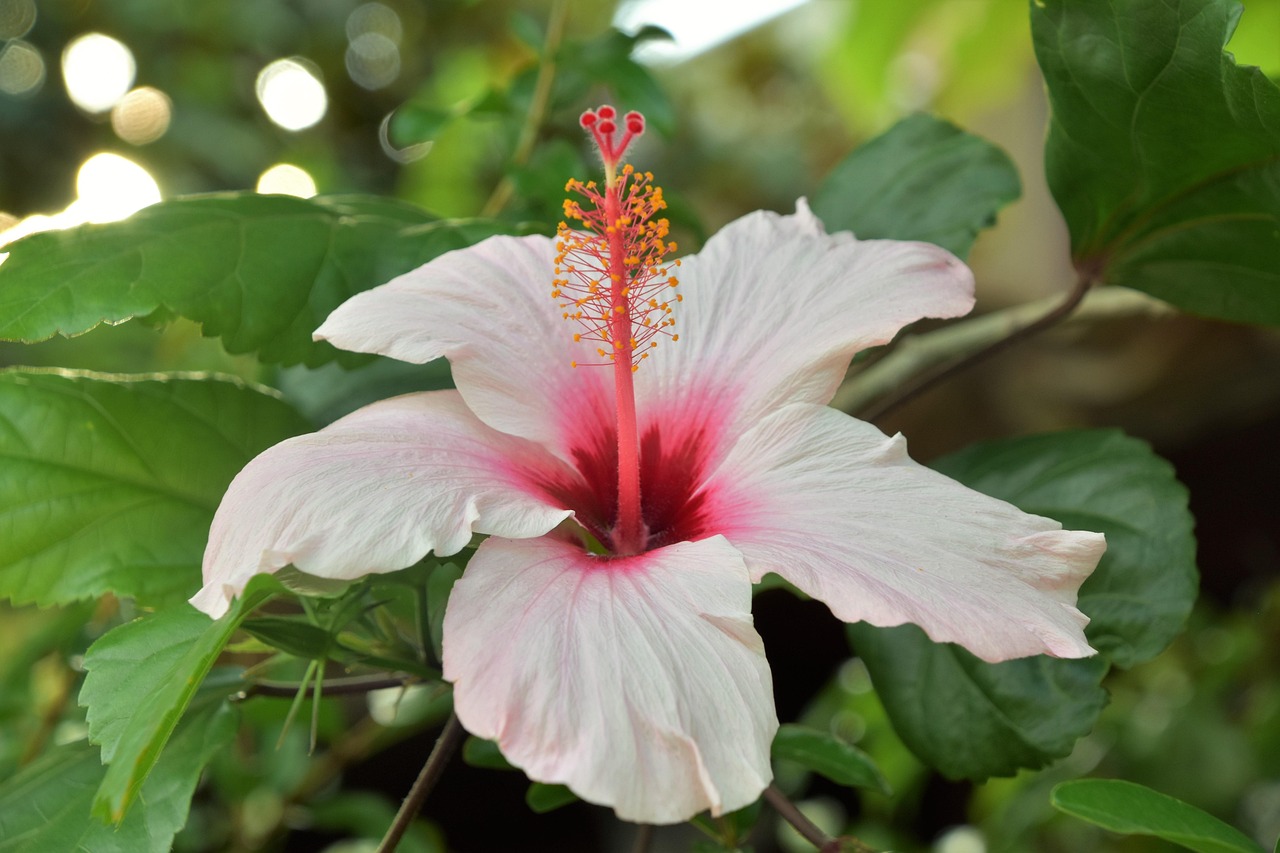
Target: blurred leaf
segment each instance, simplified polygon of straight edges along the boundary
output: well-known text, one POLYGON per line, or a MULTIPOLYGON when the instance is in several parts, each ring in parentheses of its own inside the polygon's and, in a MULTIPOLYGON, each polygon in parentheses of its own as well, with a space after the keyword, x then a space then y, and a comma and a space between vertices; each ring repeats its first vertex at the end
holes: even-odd
POLYGON ((247 618, 240 627, 253 636, 275 648, 299 658, 313 660, 324 660, 329 656, 334 639, 330 632, 301 618, 294 618, 278 616, 247 618))
POLYGON ((185 721, 142 788, 139 804, 117 827, 102 822, 90 815, 94 792, 107 770, 99 760, 98 750, 86 742, 57 747, 0 785, 0 850, 4 853, 52 853, 56 851, 91 851, 95 853, 168 853, 178 830, 186 823, 190 802, 202 770, 216 752, 227 746, 235 732, 235 715, 222 703, 215 703, 185 721))
MULTIPOLYGON (((308 805, 309 824, 319 829, 352 833, 373 841, 381 839, 393 821, 396 808, 382 796, 368 791, 346 791, 308 805)), ((446 853, 447 849, 440 832, 425 820, 417 819, 412 822, 396 849, 397 853, 446 853)))
POLYGON ((477 221, 440 221, 406 203, 373 197, 342 196, 302 199, 243 192, 173 199, 156 204, 123 221, 34 234, 7 247, 11 257, 0 267, 0 339, 28 342, 85 332, 101 323, 115 323, 167 308, 202 325, 205 335, 221 337, 229 353, 256 351, 263 361, 317 365, 336 358, 349 366, 369 361, 369 356, 342 353, 310 336, 331 311, 348 298, 414 268, 448 250, 464 247, 503 230, 501 225, 477 221))
MULTIPOLYGON (((87 673, 78 703, 87 707, 90 739, 101 746, 102 762, 109 765, 93 802, 93 813, 102 819, 120 823, 151 772, 180 719, 226 643, 245 615, 280 588, 270 576, 256 576, 228 612, 216 622, 188 605, 164 610, 121 626, 105 634, 87 650, 84 663, 87 673)), ((222 684, 223 691, 232 692, 236 685, 222 684)))
POLYGON ((462 576, 463 570, 460 566, 452 562, 436 564, 428 577, 427 586, 428 615, 430 636, 437 660, 442 659, 443 622, 446 610, 446 605, 454 583, 462 576))
POLYGON ((390 142, 397 147, 405 147, 434 141, 449 124, 471 112, 471 104, 467 102, 448 108, 441 108, 410 101, 397 109, 392 115, 388 129, 390 142))
POLYGON ((1122 780, 1082 779, 1059 784, 1052 791, 1051 800, 1055 808, 1115 833, 1151 835, 1200 853, 1262 853, 1262 847, 1238 830, 1193 806, 1140 785, 1122 780))
POLYGON ((615 106, 623 112, 635 110, 644 114, 649 127, 669 138, 674 132, 676 120, 674 107, 670 99, 648 69, 631 58, 635 48, 646 40, 671 38, 670 32, 649 25, 632 36, 613 29, 592 39, 567 44, 560 50, 558 75, 554 100, 559 103, 579 100, 588 88, 602 85, 611 90, 615 106))
POLYGON ((1057 519, 1069 527, 1107 533, 1108 553, 1081 590, 1080 607, 1092 620, 1086 635, 1103 654, 1086 660, 1056 660, 1044 656, 988 665, 955 645, 933 643, 915 626, 880 629, 861 623, 849 627, 857 652, 864 660, 897 732, 917 756, 949 776, 979 779, 1039 767, 1067 754, 1076 740, 1091 728, 1107 697, 1099 685, 1110 660, 1128 667, 1158 654, 1180 630, 1196 594, 1194 547, 1185 489, 1173 478, 1172 469, 1143 443, 1110 429, 1029 437, 975 446, 938 462, 935 468, 978 490, 1010 502, 1027 511, 1057 519))
POLYGON ((1067 221, 1076 267, 1099 274, 1105 282, 1140 289, 1193 313, 1236 321, 1280 324, 1280 89, 1257 68, 1240 66, 1223 50, 1243 11, 1235 0, 1181 0, 1175 3, 1115 2, 1111 0, 1045 0, 1031 4, 1033 38, 1049 91, 1053 114, 1046 146, 1046 171, 1052 192, 1067 221))
POLYGON ((101 374, 9 370, 0 372, 0 492, 0 594, 17 602, 64 603, 112 592, 152 604, 180 601, 198 590, 201 558, 214 512, 230 481, 253 456, 272 445, 310 427, 281 400, 236 381, 196 375, 142 380, 101 374))
POLYGON ((1023 768, 1037 769, 1070 752, 1076 740, 1090 730, 1108 699, 1100 684, 1109 664, 1100 657, 1077 660, 1061 660, 1040 656, 988 665, 956 645, 934 643, 915 625, 878 629, 863 622, 847 626, 855 649, 868 668, 875 687, 898 734, 915 755, 950 778, 982 779, 1013 774, 1023 768))
POLYGON ((541 54, 545 38, 543 24, 537 18, 523 11, 513 11, 508 20, 510 31, 514 36, 537 54, 541 54))
POLYGON ((772 745, 772 757, 794 761, 840 785, 865 788, 890 796, 892 792, 888 782, 870 757, 860 749, 839 739, 830 733, 794 724, 784 724, 779 729, 772 745))
POLYGON ((272 386, 279 388, 284 397, 312 422, 322 426, 373 402, 406 393, 453 388, 450 364, 443 358, 424 364, 411 364, 388 358, 374 357, 372 363, 350 371, 334 363, 315 368, 296 366, 281 369, 271 381, 272 386))
POLYGON ((994 224, 998 210, 1021 195, 1018 173, 1007 155, 997 147, 946 122, 921 113, 902 120, 885 133, 861 145, 831 171, 816 194, 812 207, 829 231, 851 230, 861 239, 883 238, 930 241, 964 258, 979 231, 994 224))
POLYGON ((981 492, 1012 503, 1024 511, 1058 520, 1067 528, 1103 532, 1107 538, 1107 551, 1095 572, 1081 588, 1078 607, 1091 618, 1085 632, 1092 645, 1115 664, 1127 668, 1155 657, 1181 632, 1198 593, 1194 532, 1186 488, 1176 480, 1172 467, 1142 442, 1115 430, 1093 430, 1032 436, 977 445, 938 461, 933 467, 981 492))
POLYGON ((555 784, 547 784, 535 782, 530 785, 526 793, 526 801, 529 807, 536 813, 541 814, 549 812, 570 804, 579 799, 566 786, 555 784))
POLYGON ((471 766, 487 769, 506 770, 513 770, 517 769, 506 760, 495 742, 473 736, 469 736, 464 744, 462 752, 464 761, 471 766))

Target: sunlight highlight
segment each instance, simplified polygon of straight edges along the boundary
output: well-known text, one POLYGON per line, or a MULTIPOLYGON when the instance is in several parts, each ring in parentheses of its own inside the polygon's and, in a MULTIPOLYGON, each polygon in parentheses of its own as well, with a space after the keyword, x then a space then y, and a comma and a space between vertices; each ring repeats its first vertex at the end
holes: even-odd
POLYGON ((293 59, 279 59, 264 68, 257 78, 256 89, 260 103, 270 119, 279 126, 289 131, 299 131, 313 126, 321 120, 327 111, 327 93, 317 74, 301 62, 293 59))
POLYGON ((100 33, 90 33, 76 39, 67 46, 62 56, 62 71, 69 98, 80 108, 91 113, 101 113, 111 109, 129 90, 135 80, 136 67, 133 55, 122 42, 100 33))
POLYGON ((300 167, 285 162, 273 166, 262 173, 256 186, 257 193, 290 195, 302 198, 309 198, 317 194, 317 187, 311 175, 300 167))

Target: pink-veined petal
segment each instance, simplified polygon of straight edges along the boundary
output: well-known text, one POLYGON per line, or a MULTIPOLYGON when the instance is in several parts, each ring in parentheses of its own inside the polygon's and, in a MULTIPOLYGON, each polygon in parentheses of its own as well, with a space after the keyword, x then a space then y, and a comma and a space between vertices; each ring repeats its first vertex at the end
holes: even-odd
POLYGON ((254 575, 273 572, 289 564, 319 578, 348 579, 406 568, 433 550, 444 557, 462 550, 475 532, 515 537, 544 535, 572 513, 555 505, 536 484, 545 476, 562 472, 563 466, 536 444, 491 430, 471 414, 455 391, 438 391, 397 397, 367 406, 315 433, 289 439, 261 453, 234 478, 215 516, 203 564, 204 586, 191 603, 216 619, 254 575))
POLYGON ((828 606, 839 619, 889 626, 910 622, 921 626, 935 642, 955 642, 991 662, 1044 653, 1060 657, 1082 657, 1093 653, 1082 632, 1088 619, 1074 607, 1079 586, 1094 569, 1106 546, 1101 533, 1062 530, 1059 522, 1025 513, 1009 504, 974 491, 909 459, 903 437, 887 438, 874 427, 826 407, 798 403, 775 413, 743 437, 706 485, 707 528, 723 535, 741 551, 755 580, 772 570, 828 606))
POLYGON ((444 255, 381 286, 359 294, 338 307, 316 331, 314 336, 347 350, 376 353, 417 364, 447 356, 456 384, 472 411, 487 424, 506 433, 534 440, 570 459, 572 435, 602 426, 582 420, 612 422, 612 374, 607 368, 571 367, 572 360, 584 363, 599 360, 587 344, 572 342, 578 325, 566 320, 553 297, 554 241, 540 235, 520 238, 500 236, 444 255))
POLYGON ((951 253, 928 243, 881 240, 857 241, 848 231, 829 235, 801 199, 793 216, 758 210, 727 225, 678 269, 680 304, 672 303, 679 341, 660 341, 635 376, 641 411, 658 418, 705 424, 709 432, 724 435, 724 447, 764 414, 791 402, 826 403, 831 399, 856 351, 888 342, 903 326, 925 317, 946 318, 963 315, 973 308, 973 274, 951 253))
POLYGON ((769 669, 750 615, 750 584, 740 555, 721 537, 681 543, 634 557, 605 561, 570 543, 548 537, 519 541, 491 539, 483 543, 452 592, 444 621, 444 675, 455 685, 454 704, 463 725, 475 735, 497 741, 506 757, 537 781, 564 783, 585 800, 612 807, 623 819, 656 824, 680 822, 707 808, 716 815, 753 803, 771 779, 769 748, 777 728, 769 669))

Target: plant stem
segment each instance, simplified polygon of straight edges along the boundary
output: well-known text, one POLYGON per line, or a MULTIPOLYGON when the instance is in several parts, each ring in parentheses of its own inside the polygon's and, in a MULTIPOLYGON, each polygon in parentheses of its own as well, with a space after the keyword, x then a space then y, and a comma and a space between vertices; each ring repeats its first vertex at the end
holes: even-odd
POLYGON ((632 853, 649 853, 652 843, 654 835, 654 826, 647 824, 642 824, 637 826, 637 833, 632 848, 632 853))
POLYGON ((386 834, 375 853, 393 853, 419 811, 450 760, 461 744, 465 733, 455 712, 450 717, 416 780, 402 804, 386 834))
MULTIPOLYGON (((511 165, 516 166, 524 165, 532 155, 539 131, 548 106, 555 74, 555 55, 563 37, 568 11, 568 0, 555 0, 551 10, 540 63, 529 110, 527 114, 511 159, 511 165)), ((509 174, 502 178, 481 210, 481 217, 494 216, 506 206, 514 191, 514 183, 509 174)))
MULTIPOLYGON (((888 395, 896 389, 906 389, 911 378, 939 365, 955 364, 958 359, 998 344, 1061 306, 1063 298, 1057 296, 966 319, 927 333, 907 336, 886 356, 850 377, 834 396, 831 406, 870 420, 906 400, 891 403, 888 395), (883 400, 878 407, 873 408, 876 399, 883 400)), ((1115 286, 1108 286, 1091 290, 1066 322, 1072 323, 1133 316, 1173 313, 1164 303, 1139 292, 1115 286)))
POLYGON ((835 841, 805 816, 775 785, 771 784, 765 789, 764 797, 783 819, 787 821, 805 839, 821 850, 835 841))
MULTIPOLYGON (((420 682, 417 677, 410 675, 400 675, 389 677, 371 677, 365 676, 325 680, 322 686, 323 693, 330 695, 343 695, 365 693, 375 690, 407 686, 420 682)), ((241 692, 241 697, 246 699, 255 696, 261 696, 281 698, 294 698, 298 693, 300 687, 299 683, 268 681, 259 681, 252 684, 241 692)))

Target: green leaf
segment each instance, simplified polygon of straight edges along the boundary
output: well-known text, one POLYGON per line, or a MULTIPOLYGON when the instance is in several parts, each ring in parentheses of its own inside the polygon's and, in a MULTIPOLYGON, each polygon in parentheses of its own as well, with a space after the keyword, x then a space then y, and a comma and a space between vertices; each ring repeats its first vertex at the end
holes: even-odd
POLYGON ((859 623, 847 627, 855 649, 866 665, 896 732, 917 757, 950 778, 982 779, 1013 774, 1023 768, 1037 769, 1069 753, 1076 740, 1090 730, 1108 699, 1100 684, 1109 667, 1100 656, 1081 660, 1059 660, 1041 656, 993 664, 985 663, 956 645, 932 643, 920 628, 910 625, 882 629, 859 623))
MULTIPOLYGON (((94 815, 119 823, 138 794, 182 716, 224 646, 243 618, 280 587, 268 575, 255 578, 225 616, 216 622, 188 605, 165 610, 119 627, 102 636, 86 653, 84 665, 88 672, 78 702, 87 707, 90 739, 101 746, 103 763, 109 764, 94 801, 94 815)), ((222 691, 231 692, 235 686, 223 684, 222 691)))
POLYGON ((1262 853, 1263 848, 1238 830, 1193 806, 1135 783, 1119 780, 1083 779, 1061 783, 1052 790, 1051 801, 1056 809, 1117 833, 1151 835, 1200 853, 1262 853))
POLYGON ((471 766, 487 769, 506 770, 512 770, 516 769, 502 754, 497 744, 492 741, 471 736, 465 741, 462 752, 464 761, 471 766))
POLYGON ((245 620, 240 627, 258 639, 282 651, 299 658, 313 660, 325 660, 329 655, 334 644, 334 637, 329 631, 306 621, 304 617, 294 618, 279 616, 269 616, 245 620))
POLYGON ((108 770, 100 762, 97 749, 85 742, 55 748, 0 786, 0 853, 49 853, 53 851, 91 851, 101 853, 167 853, 178 830, 186 823, 190 802, 202 770, 217 751, 227 746, 235 732, 235 715, 222 703, 213 703, 183 724, 141 790, 138 806, 117 827, 106 824, 90 815, 95 790, 108 770))
POLYGON ((123 221, 31 235, 7 247, 11 257, 0 267, 0 339, 33 342, 58 334, 77 335, 105 322, 116 323, 165 309, 201 324, 206 335, 221 337, 229 353, 257 352, 262 361, 318 365, 336 357, 349 366, 369 361, 367 355, 341 354, 327 343, 312 342, 311 335, 332 310, 354 294, 380 284, 451 249, 461 248, 502 230, 496 223, 439 221, 409 204, 374 197, 340 196, 302 199, 245 192, 174 199, 156 204, 123 221))
POLYGON ((779 729, 772 745, 772 757, 794 761, 838 784, 875 790, 886 796, 892 793, 889 784, 870 756, 858 748, 839 739, 830 733, 794 724, 784 724, 779 729))
POLYGON ((1196 599, 1198 585, 1193 528, 1186 489, 1176 480, 1172 466, 1151 451, 1149 445, 1113 429, 1049 434, 976 445, 938 461, 933 467, 981 492, 1009 502, 1030 513, 1053 518, 1068 528, 1103 532, 1107 538, 1107 551, 1097 569, 1081 588, 1079 608, 1091 618, 1086 633, 1092 645, 1115 664, 1127 668, 1155 657, 1180 633, 1196 599))
POLYGON ((454 584, 463 575, 463 569, 454 562, 438 563, 432 569, 427 580, 428 624, 430 637, 437 659, 442 659, 443 624, 447 602, 454 584))
POLYGON ((541 814, 549 812, 570 804, 579 799, 566 786, 555 784, 547 784, 535 782, 530 785, 526 793, 526 801, 529 807, 536 813, 541 814))
POLYGON ((137 379, 85 373, 0 370, 0 595, 19 603, 60 604, 111 592, 154 605, 177 602, 196 592, 200 581, 200 563, 213 513, 232 478, 259 451, 310 428, 289 406, 275 397, 237 381, 201 376, 137 379))
POLYGON ((831 171, 814 197, 813 209, 829 231, 851 230, 861 239, 880 238, 929 241, 965 258, 978 232, 994 224, 998 210, 1020 196, 1021 188, 1017 171, 1006 154, 990 143, 935 117, 919 114, 904 119, 883 134, 861 145, 831 171))
POLYGON ((1050 188, 1068 223, 1075 265, 1107 282, 1143 290, 1195 314, 1239 321, 1280 324, 1280 89, 1257 68, 1239 66, 1224 49, 1243 11, 1236 0, 1180 0, 1160 4, 1106 0, 1038 0, 1031 5, 1033 39, 1049 93, 1053 113, 1046 145, 1046 170, 1050 188))
POLYGON ((1039 657, 994 664, 984 663, 957 646, 933 643, 915 626, 879 629, 861 623, 849 629, 897 732, 918 757, 950 776, 979 779, 1039 767, 1067 754, 1076 740, 1091 728, 1107 699, 1099 684, 1111 661, 1128 667, 1157 655, 1180 630, 1196 595, 1194 547, 1185 489, 1174 479, 1171 468, 1143 443, 1111 429, 1028 437, 975 446, 938 462, 936 468, 970 486, 1028 511, 1057 519, 1069 528, 1097 530, 1108 535, 1108 553, 1081 590, 1080 607, 1092 620, 1086 634, 1102 655, 1085 660, 1061 660, 1039 657))

